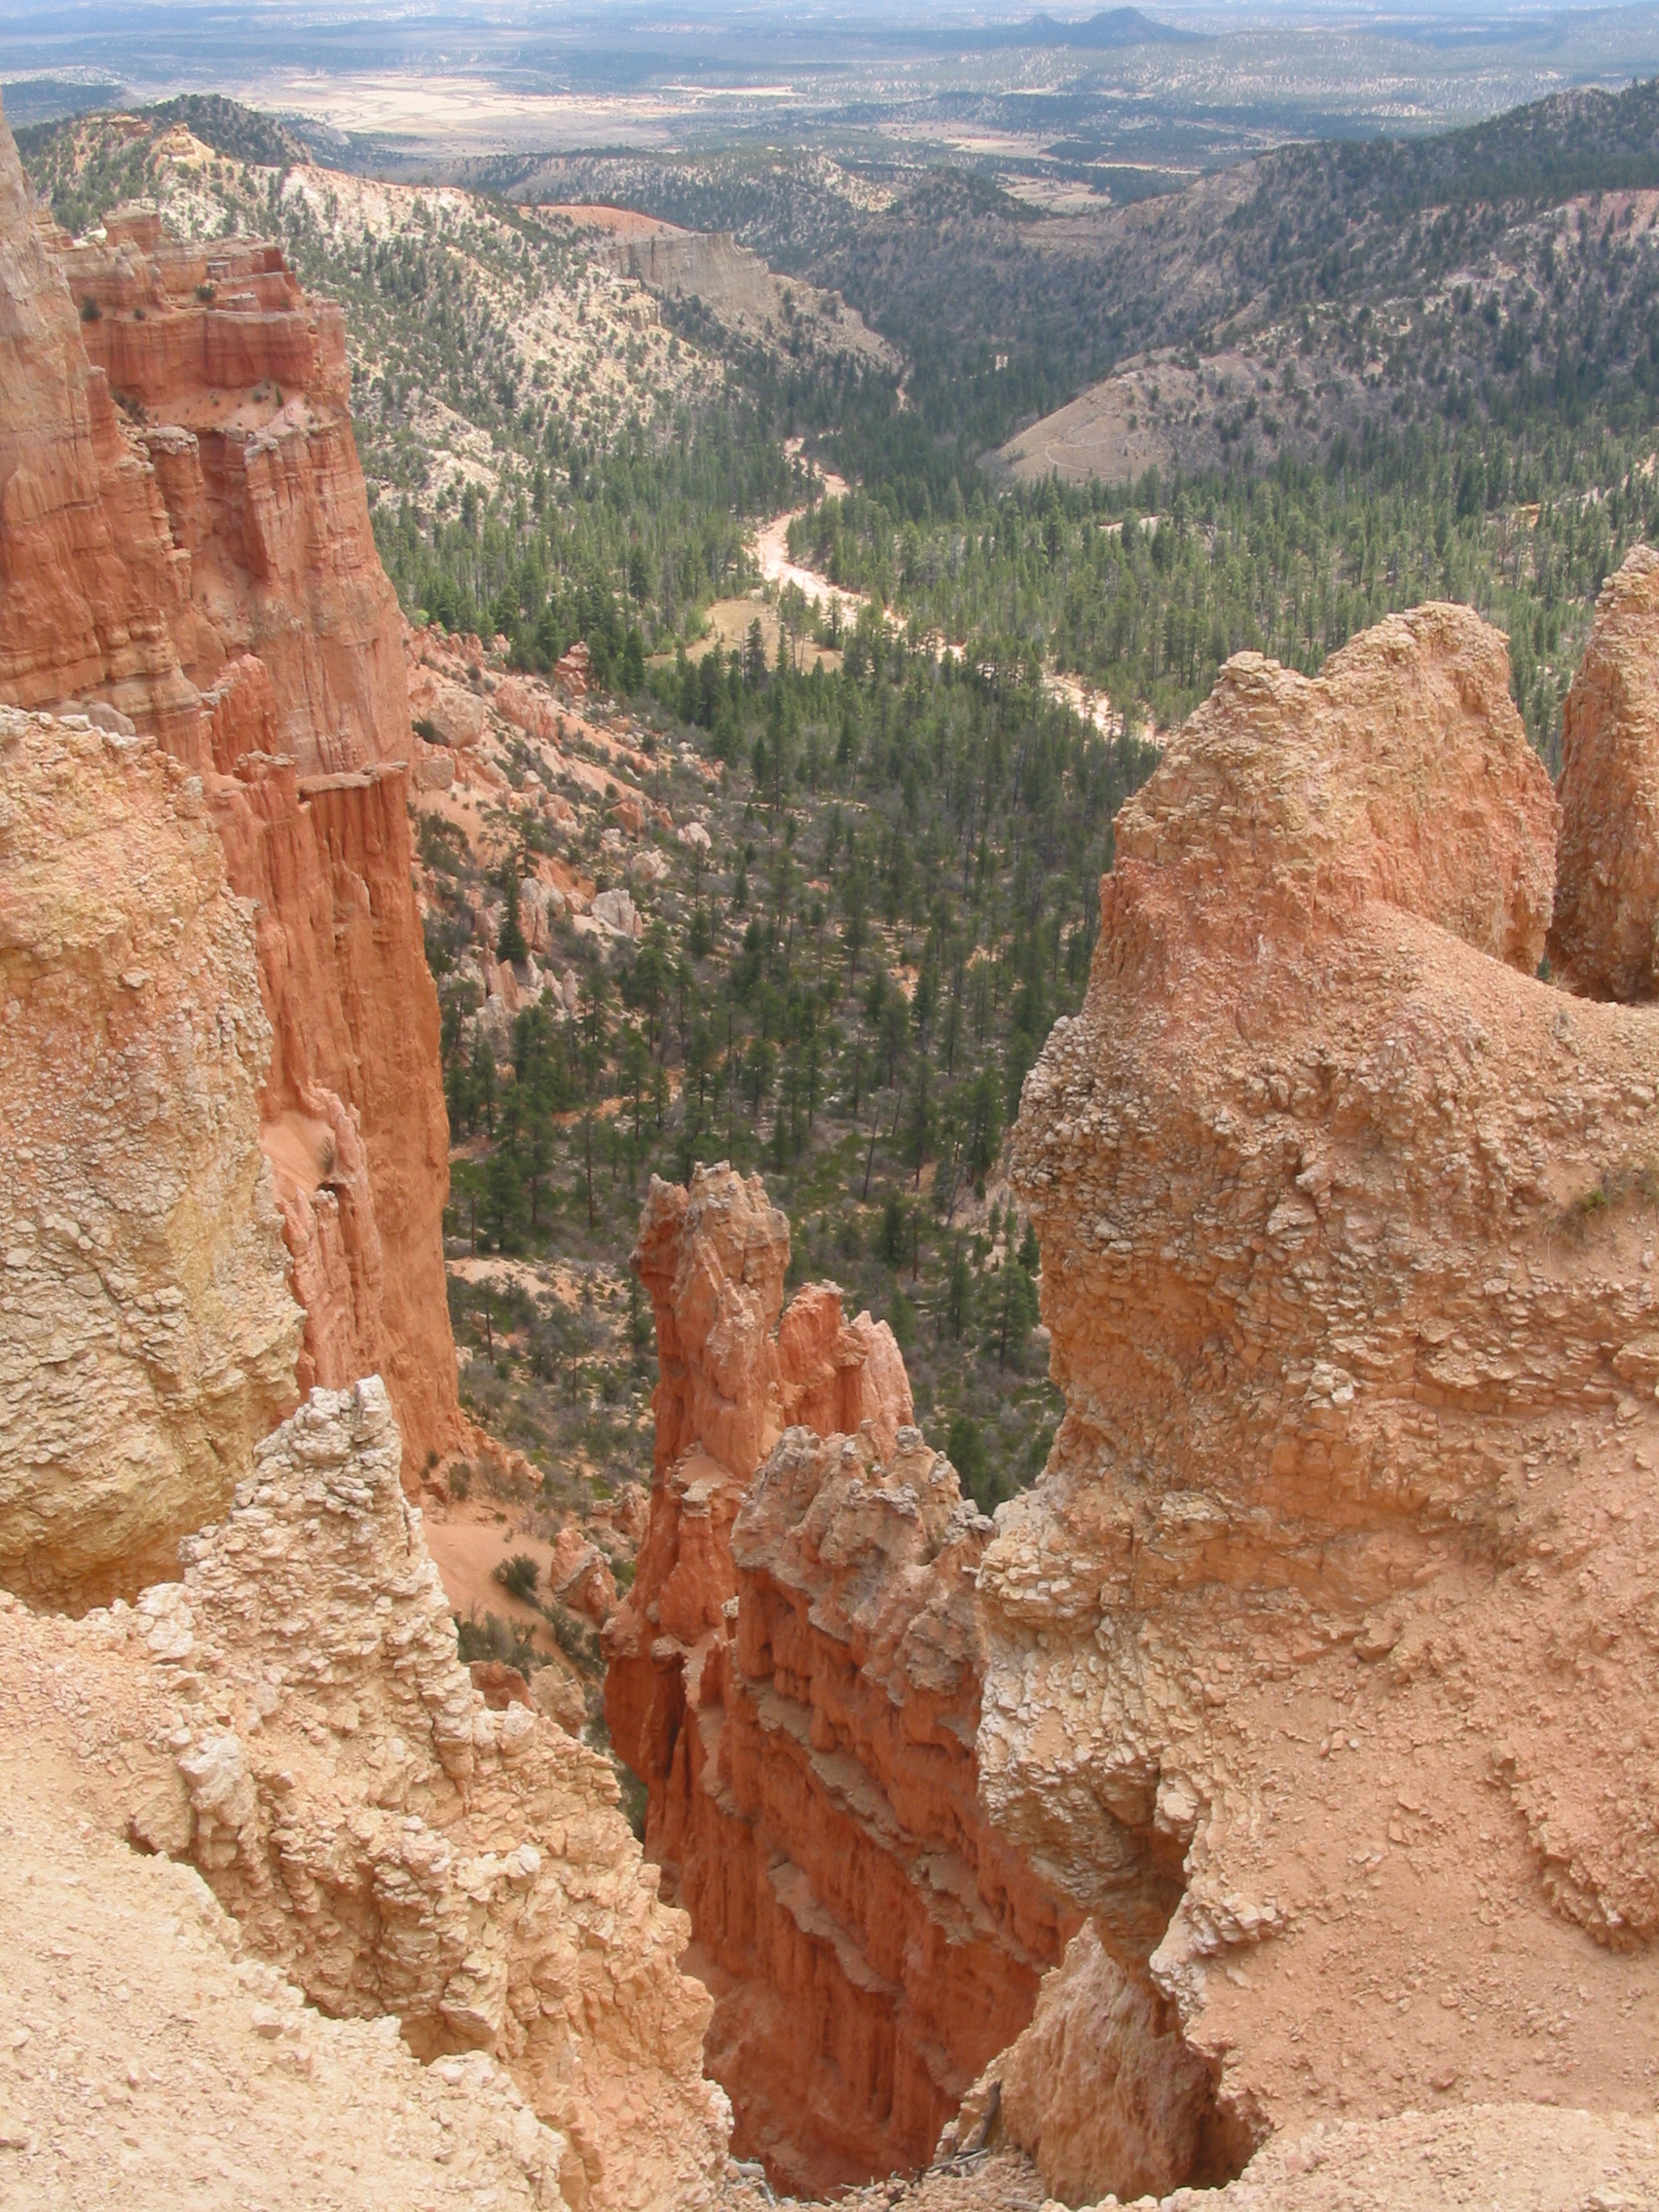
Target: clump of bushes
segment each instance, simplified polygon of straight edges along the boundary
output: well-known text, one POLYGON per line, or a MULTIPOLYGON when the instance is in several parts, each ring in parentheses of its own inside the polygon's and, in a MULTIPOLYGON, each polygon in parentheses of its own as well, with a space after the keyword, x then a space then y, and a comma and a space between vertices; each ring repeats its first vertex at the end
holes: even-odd
POLYGON ((513 1667, 528 1677, 532 1671, 546 1662, 534 1645, 534 1626, 522 1628, 488 1609, 480 1622, 475 1610, 465 1619, 456 1616, 459 1656, 462 1662, 497 1661, 513 1667))
POLYGON ((519 1552, 498 1564, 494 1570, 493 1578, 512 1595, 528 1603, 534 1603, 539 1575, 538 1564, 531 1554, 519 1552))

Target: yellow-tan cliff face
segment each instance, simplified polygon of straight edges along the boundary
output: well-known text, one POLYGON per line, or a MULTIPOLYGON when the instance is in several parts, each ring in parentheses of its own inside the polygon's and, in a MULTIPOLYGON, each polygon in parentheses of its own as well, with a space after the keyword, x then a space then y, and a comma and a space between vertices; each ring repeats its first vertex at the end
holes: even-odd
POLYGON ((199 782, 146 740, 0 708, 0 1140, 8 1166, 0 1187, 0 1584, 54 1603, 85 1606, 173 1570, 179 1538, 223 1510, 240 1465, 261 1434, 292 1407, 301 1316, 283 1286, 281 1234, 263 1175, 256 1089, 270 1047, 244 909, 231 892, 199 782))

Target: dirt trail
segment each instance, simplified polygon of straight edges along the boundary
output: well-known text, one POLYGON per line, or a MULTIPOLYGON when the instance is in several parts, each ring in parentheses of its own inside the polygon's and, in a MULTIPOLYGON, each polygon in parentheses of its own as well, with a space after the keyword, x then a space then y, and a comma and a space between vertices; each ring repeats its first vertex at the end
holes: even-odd
MULTIPOLYGON (((799 505, 775 516, 756 532, 752 545, 764 582, 783 589, 793 584, 800 590, 810 606, 838 610, 843 624, 855 624, 862 609, 874 604, 869 594, 838 586, 815 570, 790 560, 787 535, 792 523, 811 510, 799 505)), ((1124 720, 1105 692, 1079 676, 1059 671, 1044 675, 1043 689, 1050 700, 1068 708, 1108 739, 1120 733, 1124 720)), ((847 481, 833 470, 821 470, 824 497, 844 498, 849 489, 847 481)), ((960 658, 964 645, 937 638, 936 649, 960 658)), ((885 607, 879 610, 890 621, 896 619, 885 607)))
MULTIPOLYGON (((811 510, 804 504, 777 514, 755 533, 754 549, 764 582, 784 588, 793 584, 811 604, 828 609, 838 608, 844 622, 856 622, 860 609, 872 604, 868 594, 838 587, 816 571, 791 561, 787 546, 788 533, 792 523, 811 510)), ((822 498, 844 498, 850 490, 846 480, 833 470, 821 470, 822 498)))

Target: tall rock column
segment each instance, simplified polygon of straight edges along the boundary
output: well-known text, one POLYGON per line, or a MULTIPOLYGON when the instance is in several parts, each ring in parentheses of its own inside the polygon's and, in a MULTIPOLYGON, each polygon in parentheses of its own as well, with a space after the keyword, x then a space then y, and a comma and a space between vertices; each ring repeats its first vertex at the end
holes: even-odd
POLYGON ((834 1286, 809 1285, 781 1312, 789 1229, 759 1185, 723 1167, 699 1171, 688 1191, 652 1184, 634 1259, 656 1310, 660 1366, 653 1502, 632 1592, 608 1628, 607 1709, 614 1743, 647 1787, 646 1845, 692 1920, 694 1964, 718 1998, 705 2056, 733 2102, 735 2149, 763 2158, 777 2183, 807 2194, 924 2163, 976 2074, 1030 2018, 1040 1978, 1078 1918, 990 1827, 977 1801, 974 1744, 983 1652, 974 1579, 991 1526, 962 1497, 955 1474, 915 1430, 903 1363, 886 1324, 844 1320, 834 1286))
POLYGON ((1650 1003, 1659 993, 1659 677, 1653 648, 1659 629, 1659 552, 1640 545, 1602 588, 1592 634, 1567 695, 1564 713, 1561 828, 1555 907, 1548 947, 1552 965, 1569 988, 1591 998, 1650 1003))
POLYGON ((154 736, 202 779, 236 892, 257 903, 259 979, 276 1050, 261 1090, 263 1133, 307 1324, 300 1380, 339 1385, 378 1369, 388 1379, 411 1474, 463 1437, 442 1262, 448 1138, 437 1052, 438 1015, 413 898, 403 766, 410 741, 398 611, 376 552, 351 430, 340 312, 307 300, 275 244, 238 240, 187 247, 143 209, 111 214, 103 243, 73 246, 38 226, 12 139, 0 120, 0 309, 15 330, 0 367, 0 701, 77 708, 154 736))

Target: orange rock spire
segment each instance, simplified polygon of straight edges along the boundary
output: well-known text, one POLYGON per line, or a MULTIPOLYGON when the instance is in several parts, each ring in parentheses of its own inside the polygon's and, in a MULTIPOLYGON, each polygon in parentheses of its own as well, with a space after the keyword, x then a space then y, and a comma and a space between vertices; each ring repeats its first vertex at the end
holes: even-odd
POLYGON ((782 1311, 789 1228, 760 1186, 722 1167, 698 1171, 688 1191, 652 1183, 634 1258, 655 1308, 660 1361, 652 1508, 632 1592, 608 1628, 607 1710, 613 1741, 648 1788, 646 1844, 692 1919, 695 1962, 718 1997, 706 2061, 734 2102, 736 2149, 764 2158, 775 2179, 807 2193, 924 2163, 974 2076, 1030 2018, 1040 1975, 1076 1921, 991 1830, 977 1800, 974 1751, 982 1653, 974 1578, 991 1525, 962 1498, 954 1472, 917 1432, 903 1359, 886 1324, 844 1320, 833 1285, 809 1285, 782 1311))

